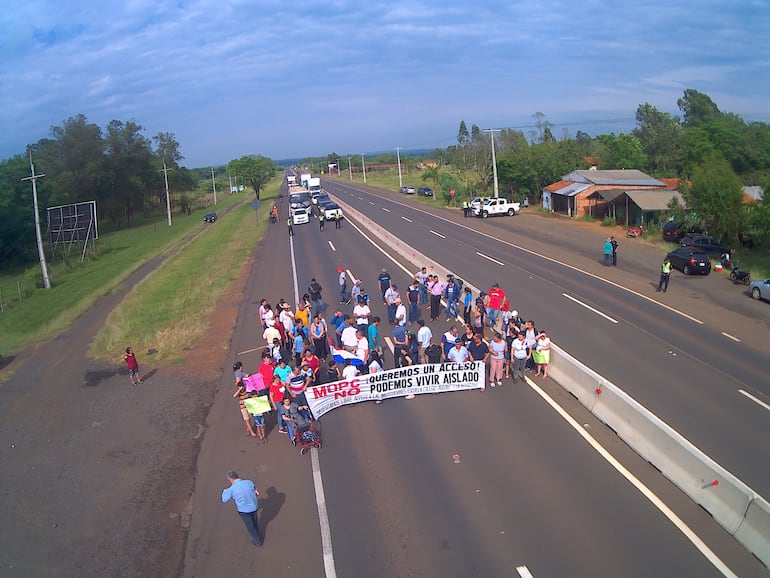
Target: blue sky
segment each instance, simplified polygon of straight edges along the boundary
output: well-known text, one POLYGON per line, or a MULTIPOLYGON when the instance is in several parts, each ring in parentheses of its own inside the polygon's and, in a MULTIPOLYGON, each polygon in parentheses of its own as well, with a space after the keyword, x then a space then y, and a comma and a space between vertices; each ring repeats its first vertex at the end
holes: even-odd
POLYGON ((500 1, 457 2, 450 0, 335 1, 113 0, 8 0, 0 14, 0 160, 25 151, 25 146, 49 135, 50 127, 80 113, 103 128, 111 119, 138 121, 148 138, 162 131, 175 133, 188 167, 218 165, 247 154, 262 154, 274 159, 412 148, 444 147, 455 142, 460 119, 483 128, 517 127, 527 131, 535 112, 543 112, 558 137, 581 130, 590 134, 631 131, 637 106, 646 101, 663 110, 677 114, 676 101, 687 87, 707 93, 722 110, 743 115, 748 120, 770 121, 770 0, 670 0, 642 2, 592 0, 500 1))

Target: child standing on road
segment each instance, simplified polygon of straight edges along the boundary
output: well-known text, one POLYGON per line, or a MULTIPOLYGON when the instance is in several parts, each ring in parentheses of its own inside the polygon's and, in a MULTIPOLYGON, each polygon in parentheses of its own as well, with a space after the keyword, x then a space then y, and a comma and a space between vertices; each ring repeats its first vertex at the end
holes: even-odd
POLYGON ((134 353, 131 347, 127 347, 125 350, 125 355, 123 355, 122 359, 126 364, 131 382, 133 385, 137 385, 137 383, 143 383, 139 374, 139 367, 134 353))

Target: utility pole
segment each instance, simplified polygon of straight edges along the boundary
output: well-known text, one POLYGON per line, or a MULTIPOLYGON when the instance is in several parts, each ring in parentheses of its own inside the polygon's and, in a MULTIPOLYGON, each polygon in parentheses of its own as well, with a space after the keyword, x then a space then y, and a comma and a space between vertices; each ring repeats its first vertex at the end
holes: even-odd
POLYGON ((363 153, 361 154, 362 162, 363 178, 363 182, 366 183, 366 171, 365 166, 364 155, 363 153))
POLYGON ((402 175, 400 159, 400 148, 396 146, 398 163, 399 185, 399 192, 403 188, 402 175))
POLYGON ((494 191, 494 197, 498 198, 499 194, 498 179, 495 151, 494 138, 494 132, 500 132, 500 129, 488 129, 483 132, 490 132, 491 142, 492 159, 493 167, 494 191))
POLYGON ((349 154, 349 180, 352 181, 352 176, 351 159, 352 158, 349 154))
POLYGON ((168 182, 167 174, 168 170, 164 159, 163 168, 160 172, 164 173, 167 212, 168 224, 170 227, 172 224, 172 219, 170 207, 170 198, 168 182))
POLYGON ((31 149, 29 153, 30 160, 31 176, 20 179, 23 180, 32 180, 34 216, 34 220, 39 258, 43 279, 44 286, 47 290, 51 288, 50 280, 48 275, 41 235, 38 210, 38 203, 36 187, 36 179, 46 176, 45 174, 35 175, 34 166, 32 162, 31 149))
POLYGON ((215 175, 214 171, 212 166, 211 171, 212 185, 213 189, 214 205, 216 205, 217 204, 216 187, 214 175, 215 175))
POLYGON ((230 194, 232 194, 233 190, 232 181, 232 177, 229 172, 228 174, 229 184, 230 194))

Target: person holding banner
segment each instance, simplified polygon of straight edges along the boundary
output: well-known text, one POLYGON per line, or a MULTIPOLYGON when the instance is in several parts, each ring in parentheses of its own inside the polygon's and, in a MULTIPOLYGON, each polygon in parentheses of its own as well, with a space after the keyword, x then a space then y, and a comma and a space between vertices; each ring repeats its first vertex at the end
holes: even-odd
POLYGON ((247 434, 254 438, 258 436, 253 427, 251 415, 246 406, 245 401, 253 395, 247 391, 246 386, 243 380, 248 374, 242 371, 243 367, 241 362, 236 362, 233 367, 235 376, 235 382, 236 390, 231 397, 238 399, 239 407, 241 414, 246 426, 247 434))

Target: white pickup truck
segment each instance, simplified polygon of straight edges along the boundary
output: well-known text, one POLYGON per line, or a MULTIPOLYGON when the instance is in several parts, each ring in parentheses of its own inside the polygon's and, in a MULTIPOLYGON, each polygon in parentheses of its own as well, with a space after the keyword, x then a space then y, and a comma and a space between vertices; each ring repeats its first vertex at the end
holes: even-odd
POLYGON ((499 198, 488 198, 480 202, 472 204, 472 215, 484 218, 497 215, 504 215, 513 216, 520 212, 520 202, 511 202, 501 197, 499 198))

